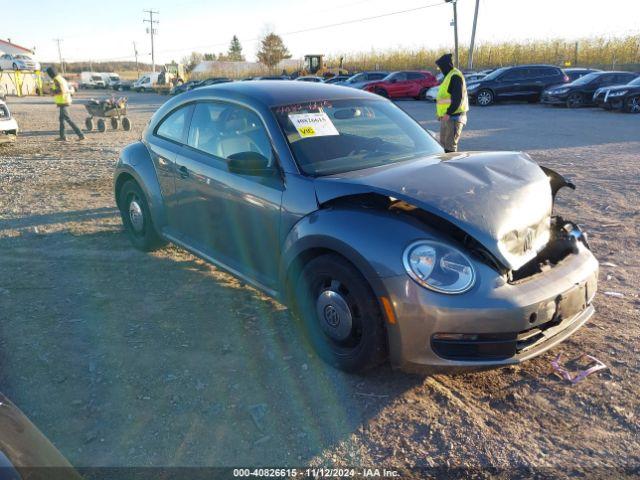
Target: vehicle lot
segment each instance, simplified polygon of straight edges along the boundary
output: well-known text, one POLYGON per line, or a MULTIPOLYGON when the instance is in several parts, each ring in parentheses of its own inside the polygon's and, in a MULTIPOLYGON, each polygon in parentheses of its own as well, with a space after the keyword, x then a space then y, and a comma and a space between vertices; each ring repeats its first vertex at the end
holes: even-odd
MULTIPOLYGON (((410 376, 385 367, 364 377, 346 375, 323 365, 303 340, 282 306, 176 247, 169 247, 150 255, 134 250, 122 231, 111 191, 112 169, 120 149, 138 137, 145 122, 164 99, 154 94, 129 94, 133 130, 90 134, 85 143, 56 143, 57 113, 49 98, 10 99, 9 104, 24 133, 13 146, 0 150, 0 387, 75 466, 181 465, 270 466, 321 464, 355 465, 403 468, 440 466, 549 467, 558 475, 577 464, 587 468, 640 466, 637 398, 640 394, 639 333, 640 176, 638 172, 640 117, 591 109, 571 110, 520 103, 473 109, 461 145, 462 150, 525 150, 540 163, 571 177, 579 189, 560 193, 560 213, 577 220, 590 234, 591 245, 602 264, 596 316, 577 334, 551 352, 521 366, 454 376, 410 376), (583 352, 601 358, 610 368, 572 387, 553 374, 549 363, 560 351, 569 359, 583 352), (623 299, 604 295, 605 290, 624 294, 623 299)), ((437 130, 433 103, 402 101, 397 103, 429 129, 437 130)), ((76 104, 70 114, 80 123, 86 112, 76 104)), ((90 95, 80 93, 77 104, 90 95)))

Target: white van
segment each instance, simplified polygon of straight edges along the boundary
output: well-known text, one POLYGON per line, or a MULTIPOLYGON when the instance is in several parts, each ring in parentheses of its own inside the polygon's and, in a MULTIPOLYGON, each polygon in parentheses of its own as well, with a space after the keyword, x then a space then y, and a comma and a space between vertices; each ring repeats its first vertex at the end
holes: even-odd
POLYGON ((113 72, 102 72, 101 74, 107 88, 112 88, 115 84, 120 82, 120 78, 118 74, 113 72))
POLYGON ((132 89, 141 92, 148 91, 152 91, 154 87, 157 84, 160 73, 156 72, 150 72, 142 75, 138 80, 134 82, 132 89))
POLYGON ((81 72, 80 77, 79 88, 105 88, 106 83, 101 73, 93 72, 81 72))

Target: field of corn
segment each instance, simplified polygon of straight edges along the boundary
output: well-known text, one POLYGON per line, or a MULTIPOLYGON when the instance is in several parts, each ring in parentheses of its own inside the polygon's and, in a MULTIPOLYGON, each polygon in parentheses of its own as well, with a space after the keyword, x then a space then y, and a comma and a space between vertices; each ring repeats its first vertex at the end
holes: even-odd
MULTIPOLYGON (((479 69, 507 65, 537 63, 545 63, 563 66, 586 66, 607 69, 621 69, 640 70, 640 34, 616 38, 604 37, 595 37, 569 41, 561 39, 516 43, 512 42, 484 43, 476 46, 474 53, 474 68, 479 69)), ((338 66, 341 56, 344 56, 343 66, 350 71, 374 69, 397 70, 405 69, 432 68, 436 59, 446 51, 442 48, 434 49, 425 47, 417 50, 401 49, 340 54, 329 57, 327 62, 329 66, 338 66)), ((468 45, 460 45, 460 65, 466 66, 469 52, 468 45)))

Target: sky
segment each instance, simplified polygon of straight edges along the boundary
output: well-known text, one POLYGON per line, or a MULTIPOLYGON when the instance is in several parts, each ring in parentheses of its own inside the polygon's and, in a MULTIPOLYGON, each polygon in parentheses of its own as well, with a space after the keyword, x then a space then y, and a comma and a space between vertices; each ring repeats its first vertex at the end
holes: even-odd
MULTIPOLYGON (((259 44, 255 39, 269 29, 281 35, 294 58, 301 58, 305 53, 346 54, 364 51, 422 47, 435 48, 453 46, 452 7, 441 0, 233 0, 110 0, 106 3, 81 0, 31 0, 27 2, 0 1, 0 38, 34 49, 40 61, 57 61, 58 53, 54 38, 61 38, 62 55, 65 61, 94 60, 134 60, 133 41, 137 46, 140 61, 150 62, 150 42, 143 10, 151 8, 159 12, 155 46, 156 64, 179 60, 192 51, 217 53, 226 51, 233 34, 240 38, 247 60, 254 60, 259 44), (410 11, 380 18, 300 33, 293 32, 406 10, 410 11)), ((640 0, 480 0, 476 43, 510 40, 565 38, 569 40, 597 35, 618 36, 640 33, 640 0)), ((469 44, 475 0, 458 0, 459 34, 461 44, 469 44)))

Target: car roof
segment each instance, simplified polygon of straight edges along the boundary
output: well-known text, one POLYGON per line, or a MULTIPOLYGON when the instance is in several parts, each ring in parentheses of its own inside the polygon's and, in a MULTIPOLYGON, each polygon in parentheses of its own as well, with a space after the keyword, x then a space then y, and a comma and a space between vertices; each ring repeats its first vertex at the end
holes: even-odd
POLYGON ((259 82, 236 82, 213 85, 193 90, 184 94, 196 97, 209 95, 235 97, 239 99, 249 99, 254 102, 258 102, 268 107, 297 103, 325 100, 332 100, 362 98, 370 98, 372 94, 356 89, 350 89, 320 82, 290 82, 264 80, 259 82))

